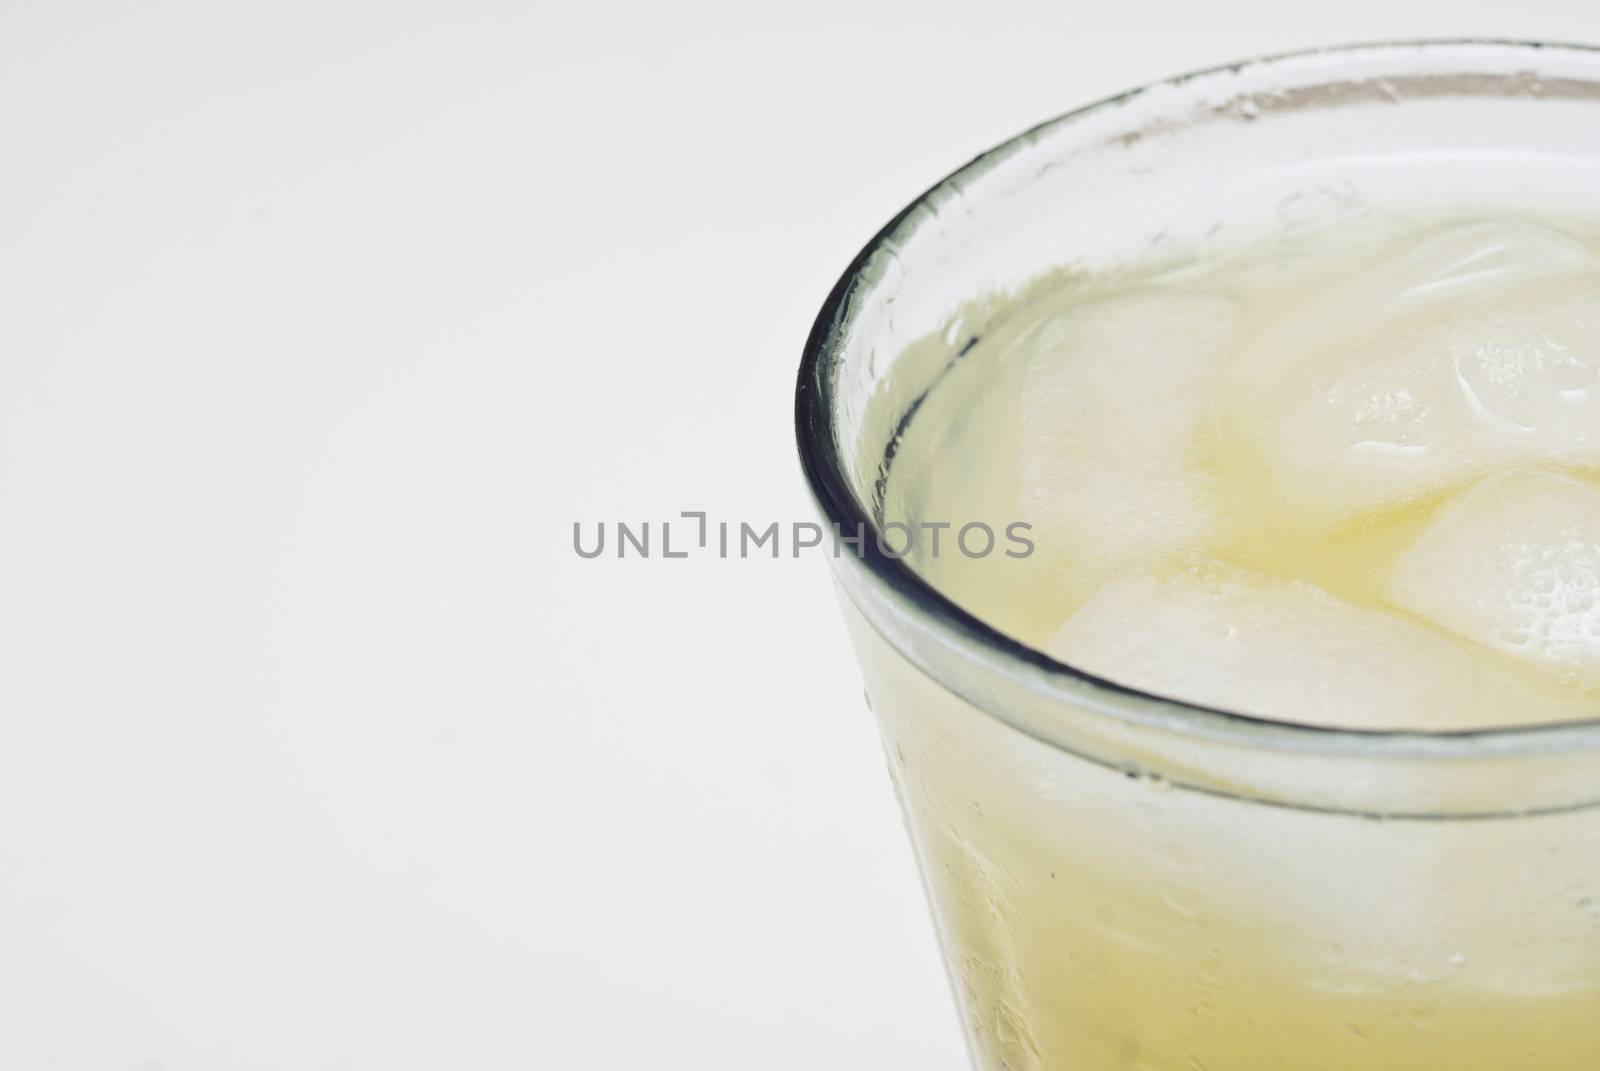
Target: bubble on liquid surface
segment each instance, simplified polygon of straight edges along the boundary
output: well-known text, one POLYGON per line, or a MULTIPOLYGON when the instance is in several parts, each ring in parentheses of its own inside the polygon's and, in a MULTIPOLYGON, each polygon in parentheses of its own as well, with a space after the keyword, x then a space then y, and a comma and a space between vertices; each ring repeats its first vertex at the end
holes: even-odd
POLYGON ((1579 701, 1559 687, 1437 631, 1394 614, 1345 602, 1311 585, 1213 561, 1196 561, 1164 574, 1147 572, 1123 576, 1101 588, 1050 637, 1044 648, 1058 660, 1126 686, 1195 703, 1273 719, 1339 727, 1374 729, 1448 729, 1563 720, 1582 716, 1579 701))
POLYGON ((1387 588, 1390 602, 1481 644, 1571 676, 1588 687, 1600 687, 1600 485, 1539 469, 1518 468, 1489 477, 1445 506, 1396 562, 1387 588))
POLYGON ((1020 385, 1020 516, 1034 526, 1034 538, 1042 550, 1069 558, 1079 576, 1092 577, 1125 562, 1147 559, 1206 542, 1218 525, 1220 486, 1197 462, 1197 439, 1209 421, 1208 385, 1234 341, 1240 317, 1232 299, 1212 293, 1143 292, 1086 304, 1061 312, 1039 326, 1026 341, 1029 362, 1020 385))
POLYGON ((1452 489, 1494 466, 1548 458, 1577 463, 1600 462, 1600 259, 1565 236, 1528 224, 1496 223, 1453 227, 1324 290, 1281 316, 1230 362, 1214 384, 1220 431, 1270 503, 1306 531, 1326 531, 1358 516, 1452 489))

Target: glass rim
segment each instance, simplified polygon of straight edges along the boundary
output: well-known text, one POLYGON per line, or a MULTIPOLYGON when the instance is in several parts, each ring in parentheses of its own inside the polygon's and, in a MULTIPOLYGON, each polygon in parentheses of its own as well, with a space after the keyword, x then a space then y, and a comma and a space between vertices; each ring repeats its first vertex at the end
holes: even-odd
MULTIPOLYGON (((879 523, 852 490, 836 436, 834 397, 838 347, 854 320, 850 306, 875 287, 864 271, 874 259, 936 216, 928 209, 948 191, 983 175, 1045 136, 1150 92, 1259 69, 1330 57, 1483 52, 1564 53, 1600 58, 1600 46, 1535 40, 1466 37, 1368 42, 1280 52, 1187 72, 1108 96, 1052 117, 986 150, 924 191, 883 226, 852 260, 826 297, 803 346, 795 400, 796 436, 803 476, 824 520, 845 531, 870 533, 868 538, 850 541, 850 556, 871 583, 916 614, 956 648, 1049 701, 1084 709, 1088 698, 1094 711, 1137 725, 1284 751, 1380 758, 1470 758, 1600 750, 1600 714, 1579 721, 1439 730, 1354 728, 1301 723, 1200 704, 1121 684, 1061 661, 1006 634, 946 596, 898 557, 883 550, 879 523)), ((1000 709, 984 711, 1039 739, 1038 730, 1013 723, 1000 709)))

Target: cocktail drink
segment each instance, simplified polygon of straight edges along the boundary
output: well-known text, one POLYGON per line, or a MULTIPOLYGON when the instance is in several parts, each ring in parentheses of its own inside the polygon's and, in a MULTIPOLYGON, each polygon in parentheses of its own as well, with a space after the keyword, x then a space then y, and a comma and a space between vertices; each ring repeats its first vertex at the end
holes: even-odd
POLYGON ((835 572, 979 1071, 1589 1071, 1600 1066, 1600 200, 1600 56, 1582 49, 1497 44, 1371 46, 1268 60, 1180 80, 1069 115, 981 158, 928 193, 869 246, 827 303, 809 345, 798 396, 802 455, 824 515, 849 536, 835 572))

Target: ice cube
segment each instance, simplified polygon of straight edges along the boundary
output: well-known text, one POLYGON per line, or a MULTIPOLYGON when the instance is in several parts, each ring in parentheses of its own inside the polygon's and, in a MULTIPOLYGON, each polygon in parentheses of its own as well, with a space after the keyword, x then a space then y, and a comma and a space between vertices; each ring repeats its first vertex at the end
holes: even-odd
POLYGON ((1220 432, 1235 460, 1235 479, 1306 532, 1322 532, 1367 513, 1448 491, 1496 465, 1552 458, 1571 463, 1600 462, 1600 258, 1560 235, 1527 225, 1483 224, 1446 231, 1291 310, 1229 363, 1214 386, 1220 432))
POLYGON ((1100 589, 1051 636, 1044 648, 1057 660, 1129 687, 1246 714, 1310 724, 1367 729, 1450 729, 1564 720, 1586 716, 1581 702, 1558 686, 1424 624, 1339 599, 1314 586, 1214 561, 1197 561, 1163 573, 1143 572, 1122 576, 1100 589))
POLYGON ((1217 526, 1220 487, 1196 465, 1197 438, 1209 425, 1208 386, 1234 340, 1239 316, 1232 300, 1219 294, 1172 291, 1138 293, 1072 308, 1043 323, 1027 344, 1032 351, 1021 383, 1019 459, 1020 511, 1041 550, 1070 558, 1076 577, 1096 576, 1116 565, 1203 544, 1217 526))
POLYGON ((1448 503, 1397 561, 1389 580, 1388 599, 1396 605, 1488 647, 1540 664, 1588 687, 1600 686, 1600 487, 1583 480, 1536 469, 1520 468, 1493 475, 1448 503))
POLYGON ((1348 349, 1364 338, 1381 336, 1409 319, 1516 290, 1527 284, 1576 275, 1600 273, 1600 257, 1572 238, 1538 225, 1516 222, 1457 224, 1434 233, 1360 271, 1332 281, 1270 323, 1229 364, 1225 376, 1228 395, 1268 395, 1332 351, 1348 349))
POLYGON ((1389 313, 1418 309, 1437 300, 1469 298, 1566 273, 1596 270, 1596 255, 1581 243, 1561 233, 1539 225, 1512 221, 1496 221, 1453 225, 1424 238, 1375 271, 1365 272, 1350 284, 1366 292, 1368 299, 1391 306, 1389 313))

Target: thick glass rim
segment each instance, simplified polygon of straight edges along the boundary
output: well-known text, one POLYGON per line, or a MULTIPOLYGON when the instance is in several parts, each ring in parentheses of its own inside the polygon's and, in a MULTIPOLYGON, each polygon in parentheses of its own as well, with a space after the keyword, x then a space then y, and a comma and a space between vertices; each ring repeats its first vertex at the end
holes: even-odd
MULTIPOLYGON (((1309 725, 1198 704, 1120 684, 1060 661, 1005 634, 945 596, 901 558, 883 551, 876 519, 851 488, 838 440, 835 406, 839 348, 855 318, 852 311, 875 285, 865 271, 877 256, 893 249, 936 215, 934 204, 1048 135, 1150 92, 1308 60, 1344 57, 1512 52, 1581 54, 1591 61, 1600 56, 1600 45, 1491 38, 1451 38, 1363 43, 1283 52, 1189 72, 1110 96, 1044 121, 982 153, 929 188, 892 218, 859 252, 827 296, 804 343, 795 403, 797 445, 804 477, 824 520, 846 531, 871 533, 872 537, 850 542, 851 557, 868 581, 962 653, 1048 701, 1096 711, 1136 725, 1284 751, 1401 759, 1435 759, 1528 756, 1600 750, 1600 716, 1574 722, 1448 730, 1385 730, 1309 725)), ((1037 728, 1011 722, 1003 710, 984 711, 1042 740, 1037 728)))

